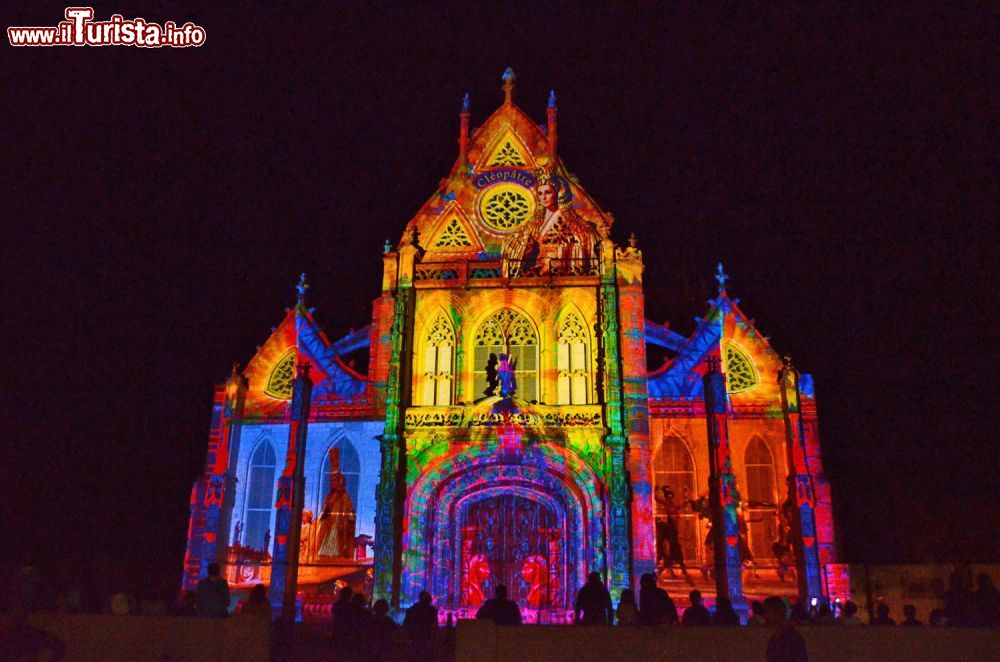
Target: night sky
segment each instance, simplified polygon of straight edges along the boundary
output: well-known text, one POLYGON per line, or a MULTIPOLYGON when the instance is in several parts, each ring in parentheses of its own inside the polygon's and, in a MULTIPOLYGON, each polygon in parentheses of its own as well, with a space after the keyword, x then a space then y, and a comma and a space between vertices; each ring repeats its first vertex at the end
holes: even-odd
MULTIPOLYGON (((500 73, 509 65, 518 73, 515 101, 541 124, 550 87, 558 94, 561 157, 603 208, 616 214, 616 241, 635 231, 645 254, 646 316, 687 334, 713 294, 716 261, 730 273, 729 292, 777 348, 816 378, 825 466, 832 485, 844 556, 850 562, 998 561, 995 433, 997 360, 993 284, 996 274, 997 160, 988 143, 997 87, 989 68, 998 61, 995 15, 941 5, 933 13, 878 7, 842 14, 805 4, 715 9, 689 3, 616 11, 505 2, 372 10, 358 3, 272 9, 268 3, 191 8, 121 2, 97 4, 95 15, 196 22, 207 30, 206 46, 184 50, 123 47, 1 49, 4 335, 3 558, 16 559, 22 549, 47 556, 97 558, 173 592, 179 584, 191 484, 204 465, 213 387, 236 361, 246 363, 292 303, 298 272, 308 272, 315 315, 332 339, 368 323, 381 278, 380 245, 394 241, 456 159, 459 100, 468 90, 476 127, 502 102, 500 73)), ((65 4, 32 3, 0 10, 3 26, 57 24, 65 4)))

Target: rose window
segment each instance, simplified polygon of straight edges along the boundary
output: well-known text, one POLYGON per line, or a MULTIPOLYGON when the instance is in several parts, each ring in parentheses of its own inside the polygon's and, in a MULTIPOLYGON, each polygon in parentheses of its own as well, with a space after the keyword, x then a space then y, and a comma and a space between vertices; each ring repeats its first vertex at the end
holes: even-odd
POLYGON ((533 210, 533 204, 530 195, 519 187, 509 186, 500 186, 485 195, 480 204, 480 217, 486 224, 495 229, 504 231, 513 229, 525 221, 530 215, 533 210))

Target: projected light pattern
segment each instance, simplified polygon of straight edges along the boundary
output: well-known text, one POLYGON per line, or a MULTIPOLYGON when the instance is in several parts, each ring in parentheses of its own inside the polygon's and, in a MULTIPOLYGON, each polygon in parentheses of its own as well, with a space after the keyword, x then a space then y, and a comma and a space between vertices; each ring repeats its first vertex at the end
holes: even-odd
POLYGON ((227 564, 230 578, 314 593, 350 568, 369 579, 355 587, 403 607, 427 589, 444 614, 468 618, 501 582, 536 622, 564 622, 589 571, 599 572, 615 598, 648 572, 681 598, 695 581, 704 592, 725 591, 739 608, 745 595, 848 596, 849 576, 837 563, 830 491, 822 470, 813 379, 791 370, 726 289, 727 274, 717 265, 718 292, 689 336, 645 318, 644 259, 637 237, 620 246, 611 238, 615 217, 599 206, 557 154, 557 98, 551 93, 542 127, 513 102, 516 76, 504 74, 504 103, 472 133, 468 97, 459 114, 459 154, 451 170, 407 224, 398 241, 382 247, 383 279, 369 325, 331 343, 304 302, 309 285, 300 277, 295 303, 250 361, 216 392, 206 470, 193 489, 184 586, 191 589, 212 559, 227 564), (299 370, 308 372, 312 389, 292 397, 299 370), (647 366, 647 347, 656 345, 666 356, 661 365, 647 366), (309 433, 335 425, 351 442, 309 433), (304 481, 303 503, 296 504, 296 474, 304 481), (363 351, 368 351, 367 369, 356 367, 363 351), (261 448, 273 448, 273 457, 252 455, 261 448), (714 564, 720 583, 707 579, 714 564))

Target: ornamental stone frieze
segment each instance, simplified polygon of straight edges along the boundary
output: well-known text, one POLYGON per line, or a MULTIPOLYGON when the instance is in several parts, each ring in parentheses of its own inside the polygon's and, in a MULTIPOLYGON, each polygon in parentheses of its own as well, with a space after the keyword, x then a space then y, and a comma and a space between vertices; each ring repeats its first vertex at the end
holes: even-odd
POLYGON ((604 427, 601 405, 531 405, 519 411, 508 413, 495 412, 487 408, 483 410, 473 405, 468 407, 457 406, 451 407, 412 407, 406 410, 404 420, 405 427, 409 429, 417 428, 453 427, 458 428, 497 427, 510 424, 525 428, 604 427))

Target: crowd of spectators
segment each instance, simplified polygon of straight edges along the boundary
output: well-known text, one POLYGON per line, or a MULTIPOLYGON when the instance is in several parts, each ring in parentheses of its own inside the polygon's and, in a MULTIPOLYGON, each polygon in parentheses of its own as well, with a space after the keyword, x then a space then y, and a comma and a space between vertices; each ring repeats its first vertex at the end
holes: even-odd
MULTIPOLYGON (((29 562, 15 575, 6 610, 14 629, 52 651, 62 651, 61 644, 27 623, 26 614, 39 610, 67 613, 95 612, 226 619, 232 613, 242 617, 257 616, 268 622, 274 614, 264 585, 258 585, 232 610, 230 589, 217 564, 211 564, 196 590, 185 592, 172 610, 163 601, 122 592, 111 593, 101 604, 90 589, 92 583, 78 573, 63 578, 56 591, 48 590, 39 569, 29 562)), ((410 659, 431 659, 440 638, 438 612, 429 593, 421 591, 418 601, 406 609, 401 627, 390 615, 390 605, 383 599, 370 604, 368 598, 343 586, 332 606, 331 644, 338 659, 383 659, 407 650, 410 659)), ((710 611, 698 590, 689 591, 689 605, 681 611, 651 573, 641 576, 638 597, 630 590, 622 590, 616 606, 600 574, 593 571, 577 594, 574 606, 575 622, 581 625, 632 627, 674 625, 683 627, 742 626, 741 619, 730 600, 720 596, 710 611)), ((768 659, 805 659, 805 642, 794 628, 804 625, 831 626, 922 627, 925 623, 914 604, 902 605, 902 620, 897 622, 891 606, 881 600, 870 606, 868 620, 862 619, 853 600, 839 605, 820 600, 808 605, 773 597, 750 603, 746 627, 770 626, 773 630, 768 644, 768 659)), ((926 613, 927 626, 1000 627, 1000 594, 989 575, 980 572, 973 591, 964 584, 959 573, 953 573, 941 607, 926 613)), ((501 584, 477 612, 477 619, 489 619, 501 626, 517 626, 523 622, 519 605, 508 597, 507 588, 501 584)))

